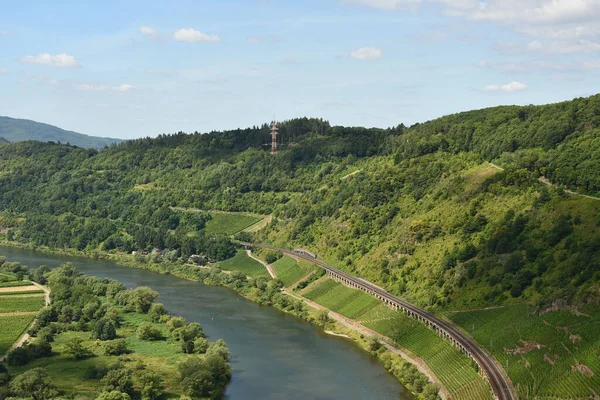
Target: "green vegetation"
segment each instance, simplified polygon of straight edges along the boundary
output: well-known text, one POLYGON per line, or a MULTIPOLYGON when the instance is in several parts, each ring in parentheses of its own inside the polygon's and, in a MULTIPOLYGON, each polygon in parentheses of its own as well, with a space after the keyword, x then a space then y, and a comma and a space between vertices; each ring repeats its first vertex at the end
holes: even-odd
POLYGON ((43 295, 37 295, 29 297, 18 297, 14 295, 12 296, 4 296, 0 298, 0 313, 27 312, 37 311, 45 305, 45 299, 43 295))
POLYGON ((357 320, 362 324, 385 336, 389 337, 416 357, 423 359, 444 385, 453 397, 459 399, 481 399, 490 397, 488 384, 478 376, 469 358, 465 356, 457 349, 419 322, 389 308, 375 298, 361 291, 346 287, 335 281, 323 278, 307 288, 304 296, 324 306, 349 318, 357 320))
POLYGON ((120 143, 122 140, 118 139, 95 137, 89 136, 71 131, 67 131, 54 126, 29 120, 8 118, 9 117, 0 117, 0 137, 6 141, 11 142, 15 142, 27 140, 34 140, 42 142, 46 142, 50 141, 60 143, 69 143, 72 145, 85 148, 94 148, 99 149, 112 144, 120 143))
POLYGON ((9 292, 4 292, 0 291, 0 297, 5 296, 11 296, 11 297, 15 295, 31 295, 44 293, 42 289, 37 289, 35 290, 13 291, 9 292))
MULTIPOLYGON (((246 239, 288 248, 304 247, 334 266, 368 280, 432 312, 524 303, 541 310, 557 299, 566 299, 571 305, 593 303, 600 285, 600 200, 566 193, 564 187, 592 195, 600 194, 600 94, 589 98, 539 107, 499 107, 453 115, 407 128, 402 125, 387 129, 332 127, 327 121, 304 118, 283 122, 280 133, 294 136, 296 146, 283 147, 275 157, 261 148, 270 131, 266 125, 249 129, 186 135, 182 133, 129 141, 98 151, 45 143, 27 142, 0 144, 0 181, 4 192, 0 199, 0 231, 4 240, 26 245, 76 249, 91 255, 137 252, 135 262, 125 257, 127 263, 165 272, 176 272, 229 286, 237 285, 262 301, 294 308, 277 297, 263 281, 210 271, 196 272, 183 266, 190 256, 198 255, 200 260, 224 261, 234 256, 241 258, 243 269, 248 261, 238 254, 228 235, 247 223, 213 220, 203 213, 180 212, 179 207, 271 215, 273 222, 255 233, 243 232, 246 239), (544 176, 557 186, 549 186, 538 180, 544 176)), ((343 312, 354 315, 364 311, 360 299, 343 312)), ((557 363, 552 374, 567 374, 566 364, 557 363)), ((596 376, 600 374, 594 365, 588 366, 596 376)), ((247 270, 259 273, 256 264, 247 270)))
POLYGON ((207 221, 206 226, 207 233, 221 233, 231 235, 239 232, 253 225, 261 220, 261 217, 237 213, 233 214, 223 213, 217 213, 211 212, 211 219, 207 221))
POLYGON ((0 282, 0 288, 9 287, 17 287, 26 286, 30 286, 33 284, 29 281, 9 281, 7 282, 0 282))
MULTIPOLYGON (((600 371, 600 361, 598 352, 600 341, 597 331, 600 320, 600 311, 597 305, 584 306, 579 309, 569 308, 557 311, 539 312, 523 304, 492 309, 449 313, 448 317, 467 331, 505 367, 519 393, 519 397, 537 397, 542 398, 556 396, 563 398, 584 398, 593 397, 593 393, 600 385, 600 375, 593 371, 600 371)), ((557 302, 554 308, 566 307, 564 302, 557 302)))
POLYGON ((36 315, 20 315, 6 316, 0 315, 0 326, 2 326, 2 330, 0 332, 0 354, 4 355, 7 351, 26 330, 36 315))
POLYGON ((224 270, 234 271, 238 271, 248 276, 255 278, 262 277, 269 278, 268 272, 262 264, 248 256, 245 250, 238 250, 235 256, 225 261, 219 262, 219 267, 224 270))
POLYGON ((272 265, 276 272, 277 278, 281 280, 285 287, 289 287, 311 272, 315 270, 315 267, 307 263, 300 263, 291 257, 283 256, 273 263, 272 265))
MULTIPOLYGON (((185 394, 193 399, 219 398, 232 374, 228 363, 230 355, 224 341, 208 342, 205 338, 199 323, 186 323, 183 318, 169 316, 163 306, 154 302, 158 294, 146 286, 127 291, 118 281, 84 276, 68 264, 43 274, 51 290, 52 305, 42 310, 30 332, 35 338, 31 343, 10 352, 6 360, 9 374, 0 386, 0 397, 39 395, 42 400, 57 398, 99 399, 124 399, 137 398, 148 399, 175 398, 185 394), (183 368, 192 363, 194 368, 183 368)), ((34 269, 29 276, 41 276, 34 269)))

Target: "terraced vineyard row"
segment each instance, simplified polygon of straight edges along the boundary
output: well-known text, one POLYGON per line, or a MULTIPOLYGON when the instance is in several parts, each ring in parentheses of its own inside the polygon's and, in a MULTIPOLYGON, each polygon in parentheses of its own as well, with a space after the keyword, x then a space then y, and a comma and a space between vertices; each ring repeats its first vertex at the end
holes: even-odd
POLYGON ((5 296, 1 298, 0 303, 0 313, 26 312, 30 312, 37 311, 45 305, 45 299, 43 295, 19 296, 14 295, 12 296, 5 296))
POLYGON ((284 286, 289 287, 315 269, 313 265, 306 263, 300 263, 288 256, 284 256, 272 264, 272 265, 276 272, 279 279, 283 282, 284 286))
POLYGON ((595 333, 600 325, 600 311, 597 306, 584 308, 579 315, 567 310, 556 311, 536 316, 525 304, 496 309, 450 313, 448 317, 471 333, 481 345, 491 351, 494 356, 506 369, 520 397, 537 397, 586 398, 593 395, 591 388, 600 388, 600 361, 599 356, 600 340, 595 333), (519 326, 514 325, 514 321, 519 321, 519 326))
POLYGON ((0 316, 0 325, 2 328, 0 331, 0 355, 4 355, 17 339, 24 333, 35 316, 36 315, 21 315, 19 316, 0 316))
POLYGON ((324 278, 310 285, 302 295, 336 312, 359 321, 362 325, 391 338, 402 347, 420 356, 446 387, 454 399, 486 399, 490 398, 489 386, 485 380, 478 375, 469 358, 424 325, 400 312, 392 310, 375 298, 361 291, 349 288, 331 279, 324 278))
POLYGON ((220 268, 224 270, 238 271, 248 276, 255 278, 260 277, 264 277, 268 278, 269 274, 263 265, 257 261, 251 258, 246 254, 245 250, 238 250, 236 254, 233 258, 227 260, 219 263, 220 268))

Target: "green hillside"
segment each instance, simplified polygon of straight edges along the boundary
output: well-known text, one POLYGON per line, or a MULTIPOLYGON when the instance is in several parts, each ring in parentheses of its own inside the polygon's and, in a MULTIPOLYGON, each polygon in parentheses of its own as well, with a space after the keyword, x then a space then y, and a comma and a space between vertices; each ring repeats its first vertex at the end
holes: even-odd
MULTIPOLYGON (((226 260, 237 255, 227 230, 218 229, 207 214, 187 212, 178 209, 222 210, 273 216, 269 226, 243 238, 284 247, 302 247, 318 253, 320 259, 372 282, 405 299, 455 321, 484 346, 489 346, 488 308, 509 307, 501 320, 512 320, 517 329, 502 337, 502 345, 508 350, 522 347, 524 342, 536 342, 550 349, 567 348, 575 361, 555 362, 554 353, 531 352, 506 356, 489 349, 505 366, 521 397, 563 397, 570 385, 586 385, 577 394, 600 392, 596 379, 600 371, 589 350, 600 335, 593 333, 579 334, 586 343, 569 343, 569 336, 549 335, 544 323, 563 320, 572 332, 596 322, 584 316, 598 315, 600 268, 600 130, 600 95, 547 106, 499 107, 457 114, 407 128, 376 129, 333 127, 323 120, 303 118, 284 122, 279 130, 285 143, 292 143, 273 156, 261 146, 269 136, 269 126, 203 134, 177 134, 129 141, 98 151, 48 143, 24 142, 0 146, 0 233, 8 240, 60 248, 110 252, 161 249, 169 261, 203 253, 213 260, 226 260), (584 322, 561 315, 583 308, 584 322), (539 386, 552 377, 556 390, 539 386)), ((401 340, 412 336, 392 334, 402 328, 392 320, 372 325, 401 340)), ((252 222, 241 221, 235 232, 252 222)))
POLYGON ((93 148, 100 149, 113 143, 120 143, 121 139, 88 136, 80 133, 64 130, 54 126, 29 120, 4 117, 0 117, 0 143, 4 140, 10 142, 14 142, 32 140, 43 142, 53 141, 52 142, 68 143, 72 145, 84 148, 93 148))

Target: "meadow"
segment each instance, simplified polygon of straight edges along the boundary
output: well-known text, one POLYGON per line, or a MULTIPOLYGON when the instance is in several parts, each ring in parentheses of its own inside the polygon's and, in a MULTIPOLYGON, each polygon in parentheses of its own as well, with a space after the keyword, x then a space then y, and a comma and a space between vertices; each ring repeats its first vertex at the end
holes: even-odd
POLYGON ((565 309, 541 314, 524 304, 490 309, 447 313, 449 319, 464 328, 505 367, 520 397, 535 398, 548 398, 557 396, 561 398, 590 398, 594 396, 594 392, 600 385, 600 340, 597 334, 600 324, 600 311, 598 306, 586 306, 577 310, 565 309))
POLYGON ((238 250, 235 256, 225 261, 219 263, 220 268, 224 270, 235 271, 239 271, 246 275, 254 278, 261 277, 265 277, 269 278, 268 272, 264 266, 255 260, 251 258, 246 254, 245 250, 238 250))
POLYGON ((211 234, 221 233, 231 235, 241 231, 255 224, 261 220, 261 217, 248 214, 238 213, 220 213, 212 212, 210 214, 212 218, 206 222, 206 231, 211 234))

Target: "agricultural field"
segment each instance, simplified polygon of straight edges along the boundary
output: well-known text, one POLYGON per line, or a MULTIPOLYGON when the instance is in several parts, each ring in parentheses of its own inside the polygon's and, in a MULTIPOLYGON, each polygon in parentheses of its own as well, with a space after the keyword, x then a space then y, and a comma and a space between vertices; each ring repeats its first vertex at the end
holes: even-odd
POLYGON ((44 294, 34 293, 38 291, 43 292, 29 282, 19 281, 5 282, 0 288, 0 325, 2 328, 0 331, 0 356, 4 355, 8 350, 28 328, 38 311, 44 306, 45 302, 44 294), (34 291, 21 290, 34 287, 34 291))
POLYGON ((214 212, 210 214, 212 218, 206 222, 206 231, 211 234, 220 233, 231 235, 241 231, 259 222, 262 218, 259 216, 255 216, 247 214, 235 213, 216 213, 214 212))
POLYGON ((283 283, 285 287, 289 287, 311 272, 315 270, 315 267, 309 263, 300 263, 292 257, 284 256, 272 264, 272 265, 276 272, 278 277, 283 283))
POLYGON ((241 272, 246 275, 254 278, 261 277, 270 278, 269 273, 263 265, 257 261, 249 257, 244 250, 238 250, 235 256, 225 261, 219 263, 220 268, 224 270, 237 271, 241 272))
POLYGON ((588 306, 575 310, 564 309, 536 315, 527 305, 523 304, 493 309, 447 313, 448 317, 467 331, 505 367, 518 393, 520 398, 593 398, 600 385, 600 338, 598 334, 600 326, 600 309, 596 306, 588 306))
POLYGON ((326 307, 347 317, 355 319, 363 325, 383 335, 391 338, 399 345, 420 358, 426 363, 446 387, 452 396, 457 399, 490 399, 491 393, 488 384, 479 376, 472 364, 471 360, 454 347, 425 326, 417 321, 389 308, 375 298, 361 291, 346 287, 335 281, 328 279, 322 279, 307 287, 304 296, 326 307))

